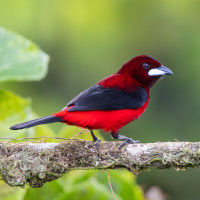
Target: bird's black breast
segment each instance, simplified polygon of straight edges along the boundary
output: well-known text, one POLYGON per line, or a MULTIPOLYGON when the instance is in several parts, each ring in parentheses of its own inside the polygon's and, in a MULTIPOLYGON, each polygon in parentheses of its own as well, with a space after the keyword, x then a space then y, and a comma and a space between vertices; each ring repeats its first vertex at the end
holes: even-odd
POLYGON ((64 109, 70 108, 67 110, 71 112, 74 111, 81 111, 102 110, 112 110, 131 109, 135 109, 143 106, 145 102, 146 102, 148 98, 148 94, 144 87, 139 87, 136 91, 132 92, 126 92, 113 88, 106 88, 100 85, 93 85, 93 86, 84 91, 71 100, 64 109))

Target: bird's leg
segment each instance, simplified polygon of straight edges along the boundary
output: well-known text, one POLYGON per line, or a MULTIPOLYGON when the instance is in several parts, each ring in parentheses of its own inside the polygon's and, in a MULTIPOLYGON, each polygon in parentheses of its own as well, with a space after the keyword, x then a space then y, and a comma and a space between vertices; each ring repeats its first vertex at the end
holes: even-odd
POLYGON ((95 143, 96 148, 98 149, 98 144, 101 140, 96 137, 93 132, 93 130, 90 130, 91 135, 93 139, 93 140, 95 143))
POLYGON ((140 141, 138 140, 136 141, 131 138, 126 137, 122 135, 119 135, 119 131, 117 132, 112 132, 111 134, 113 139, 117 139, 124 140, 126 141, 122 143, 119 147, 120 150, 121 148, 128 144, 140 143, 140 141))

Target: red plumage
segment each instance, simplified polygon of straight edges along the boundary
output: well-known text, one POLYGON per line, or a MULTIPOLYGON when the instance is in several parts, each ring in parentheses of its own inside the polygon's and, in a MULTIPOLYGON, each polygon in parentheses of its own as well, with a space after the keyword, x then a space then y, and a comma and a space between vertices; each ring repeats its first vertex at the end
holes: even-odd
POLYGON ((106 132, 115 132, 119 131, 122 127, 134 120, 135 120, 141 116, 141 115, 145 110, 148 104, 148 100, 142 107, 135 109, 126 109, 110 111, 103 111, 99 110, 93 111, 84 111, 68 112, 67 109, 54 114, 57 117, 62 118, 63 122, 69 125, 75 125, 83 128, 87 128, 92 130, 95 129, 101 129, 105 131, 106 132))
MULTIPOLYGON (((118 131, 124 126, 134 120, 138 119, 145 110, 148 104, 149 100, 149 90, 146 86, 145 89, 147 91, 148 95, 148 99, 144 104, 144 105, 138 108, 134 109, 108 110, 80 111, 68 112, 68 109, 65 109, 53 115, 57 117, 62 118, 63 122, 69 125, 75 125, 83 128, 94 129, 101 129, 105 131, 106 132, 114 132, 118 131)), ((118 74, 114 74, 99 82, 98 85, 103 85, 101 86, 115 88, 119 90, 130 92, 136 91, 137 89, 138 88, 142 86, 140 83, 133 79, 123 75, 118 74)))

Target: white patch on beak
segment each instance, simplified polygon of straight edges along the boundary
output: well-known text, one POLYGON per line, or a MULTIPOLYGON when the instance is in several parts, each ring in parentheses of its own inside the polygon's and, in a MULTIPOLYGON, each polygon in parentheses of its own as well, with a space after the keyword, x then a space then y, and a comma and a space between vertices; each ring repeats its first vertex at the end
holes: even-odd
POLYGON ((171 70, 164 66, 163 66, 149 70, 148 75, 151 76, 157 76, 168 75, 172 75, 173 73, 171 70))
POLYGON ((149 76, 156 76, 161 75, 165 75, 165 72, 158 69, 151 69, 148 73, 149 76))

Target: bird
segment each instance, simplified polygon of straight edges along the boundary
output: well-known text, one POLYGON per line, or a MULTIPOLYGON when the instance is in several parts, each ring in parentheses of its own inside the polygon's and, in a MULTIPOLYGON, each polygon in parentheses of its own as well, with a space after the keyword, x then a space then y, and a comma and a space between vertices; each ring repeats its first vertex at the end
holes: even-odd
POLYGON ((155 59, 147 55, 140 55, 133 58, 122 66, 118 71, 110 76, 103 79, 96 84, 83 91, 70 101, 67 104, 62 110, 58 112, 45 117, 40 118, 14 125, 9 128, 13 130, 28 128, 38 125, 59 122, 88 129, 89 130, 97 148, 100 141, 94 134, 93 130, 100 129, 106 132, 110 132, 113 139, 119 139, 124 141, 120 146, 120 148, 128 144, 139 143, 140 141, 118 134, 121 128, 140 117, 146 109, 150 98, 150 89, 163 75, 172 75, 173 73, 170 69, 164 66, 155 59))

